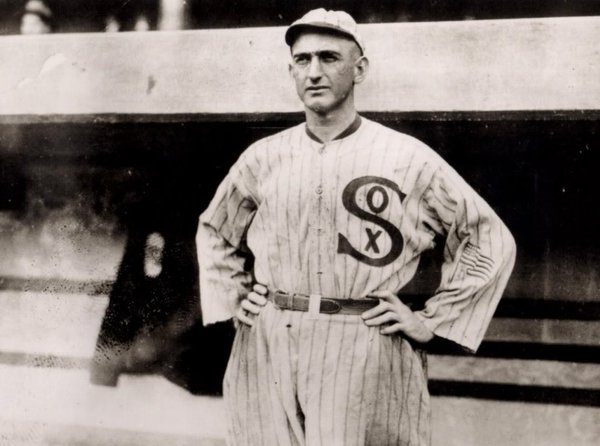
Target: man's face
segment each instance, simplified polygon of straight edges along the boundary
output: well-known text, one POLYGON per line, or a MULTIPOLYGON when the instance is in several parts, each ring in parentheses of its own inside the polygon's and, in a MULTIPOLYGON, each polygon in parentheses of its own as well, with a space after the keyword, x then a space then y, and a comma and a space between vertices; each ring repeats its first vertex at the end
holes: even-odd
POLYGON ((356 63, 361 57, 360 51, 357 45, 351 40, 333 35, 315 32, 302 32, 291 47, 292 61, 289 68, 295 82, 298 95, 307 108, 319 114, 325 114, 340 108, 351 96, 354 84, 360 74, 357 70, 356 63))

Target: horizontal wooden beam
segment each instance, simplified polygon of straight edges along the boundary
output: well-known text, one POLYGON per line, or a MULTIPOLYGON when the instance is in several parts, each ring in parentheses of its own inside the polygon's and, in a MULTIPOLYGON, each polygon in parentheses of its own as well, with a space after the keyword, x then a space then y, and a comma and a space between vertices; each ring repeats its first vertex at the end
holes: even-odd
MULTIPOLYGON (((198 123, 212 124, 221 123, 276 123, 287 126, 301 122, 304 118, 303 112, 230 113, 126 113, 66 114, 12 114, 0 115, 0 126, 14 126, 30 124, 137 124, 156 123, 165 124, 198 123)), ((592 109, 559 110, 552 110, 464 111, 401 111, 397 112, 381 111, 368 111, 360 114, 366 117, 381 122, 391 123, 398 122, 456 122, 460 121, 477 122, 518 121, 522 122, 531 121, 600 121, 600 110, 592 109)))
MULTIPOLYGON (((170 32, 103 34, 62 34, 39 36, 7 36, 0 39, 0 61, 11 70, 0 71, 0 123, 3 116, 72 115, 131 114, 135 115, 281 113, 300 112, 301 108, 287 71, 289 51, 283 41, 284 27, 170 32)), ((600 58, 596 44, 600 39, 600 17, 560 18, 421 23, 398 23, 361 25, 371 64, 371 72, 366 82, 357 88, 359 110, 371 112, 445 111, 598 110, 600 102, 600 58)))
POLYGON ((446 381, 430 380, 429 389, 432 395, 439 396, 458 396, 466 398, 471 398, 508 401, 535 402, 535 403, 548 404, 578 405, 585 406, 600 407, 600 390, 561 388, 533 385, 523 386, 514 384, 469 382, 459 381, 446 381))
POLYGON ((507 384, 526 386, 540 386, 566 388, 593 389, 600 391, 600 364, 571 362, 554 360, 543 360, 492 358, 473 356, 460 357, 448 355, 437 355, 433 354, 428 357, 429 377, 439 381, 456 381, 507 384))

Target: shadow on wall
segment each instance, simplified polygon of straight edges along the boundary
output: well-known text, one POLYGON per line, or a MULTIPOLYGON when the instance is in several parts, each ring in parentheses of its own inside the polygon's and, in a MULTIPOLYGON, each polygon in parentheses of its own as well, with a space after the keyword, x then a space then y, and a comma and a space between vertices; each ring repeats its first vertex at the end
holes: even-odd
POLYGON ((96 384, 113 386, 117 384, 119 375, 125 373, 161 373, 167 378, 195 394, 220 394, 222 378, 233 339, 234 329, 230 322, 203 327, 200 313, 198 289, 198 267, 196 257, 195 238, 197 215, 189 215, 186 221, 174 221, 161 216, 172 216, 172 212, 162 211, 159 216, 148 206, 134 213, 128 225, 128 235, 123 257, 99 334, 91 370, 91 381, 96 384))

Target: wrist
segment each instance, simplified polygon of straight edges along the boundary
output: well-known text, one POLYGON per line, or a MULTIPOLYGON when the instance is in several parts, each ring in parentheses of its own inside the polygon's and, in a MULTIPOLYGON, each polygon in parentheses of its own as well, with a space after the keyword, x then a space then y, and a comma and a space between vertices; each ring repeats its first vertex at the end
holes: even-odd
POLYGON ((429 328, 425 326, 421 320, 417 318, 415 322, 414 330, 411 331, 411 333, 405 333, 415 341, 421 344, 425 344, 429 342, 433 339, 435 335, 429 328))

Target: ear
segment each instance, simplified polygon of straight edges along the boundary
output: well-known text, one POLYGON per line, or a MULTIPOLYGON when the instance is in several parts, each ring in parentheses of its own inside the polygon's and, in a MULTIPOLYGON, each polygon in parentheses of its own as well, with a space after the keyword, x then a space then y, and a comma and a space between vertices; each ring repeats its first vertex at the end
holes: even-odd
POLYGON ((361 83, 366 77, 368 73, 369 69, 369 61, 366 56, 361 56, 355 61, 354 70, 354 80, 355 84, 361 83))
POLYGON ((288 72, 291 78, 292 77, 293 79, 293 67, 291 63, 288 63, 288 72))

